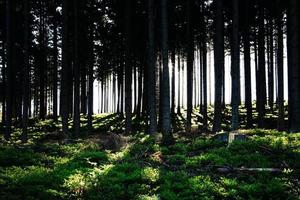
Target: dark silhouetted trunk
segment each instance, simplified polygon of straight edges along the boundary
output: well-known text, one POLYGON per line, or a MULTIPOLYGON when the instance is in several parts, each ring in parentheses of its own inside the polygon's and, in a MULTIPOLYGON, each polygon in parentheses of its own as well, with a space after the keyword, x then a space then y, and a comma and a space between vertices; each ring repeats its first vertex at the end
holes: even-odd
POLYGON ((132 130, 132 122, 131 124, 132 116, 132 63, 131 48, 132 38, 131 34, 132 14, 132 1, 127 1, 125 7, 126 5, 125 12, 125 62, 125 112, 126 116, 125 123, 126 133, 130 133, 132 130))
POLYGON ((64 0, 63 3, 63 15, 62 36, 62 68, 61 89, 61 94, 60 96, 61 104, 62 126, 62 130, 64 135, 68 135, 68 116, 69 112, 68 91, 69 90, 68 85, 69 78, 68 75, 69 70, 68 51, 68 20, 68 11, 69 13, 68 4, 68 0, 64 0))
POLYGON ((30 73, 29 60, 29 5, 28 0, 24 0, 24 9, 23 13, 24 17, 24 58, 23 77, 23 110, 22 108, 23 113, 22 124, 22 129, 23 127, 21 138, 22 142, 26 142, 27 141, 28 123, 28 109, 30 101, 29 96, 29 87, 30 89, 29 80, 30 73))
POLYGON ((278 130, 281 131, 284 129, 284 72, 283 68, 284 64, 283 42, 283 24, 282 20, 283 16, 281 15, 279 16, 278 16, 276 20, 277 36, 277 45, 278 43, 277 50, 277 67, 278 87, 278 96, 277 100, 278 110, 278 130))
POLYGON ((15 69, 14 62, 15 64, 14 57, 14 38, 13 17, 13 13, 14 1, 12 0, 7 0, 6 3, 6 40, 7 68, 7 74, 6 95, 6 113, 5 120, 6 118, 5 125, 5 134, 4 136, 6 140, 9 140, 11 136, 11 131, 12 131, 11 127, 12 123, 12 109, 13 105, 14 77, 14 67, 15 69))
POLYGON ((215 1, 214 1, 216 5, 215 15, 215 19, 214 23, 215 27, 214 44, 214 50, 215 72, 215 96, 214 111, 213 132, 217 132, 221 131, 222 111, 222 91, 223 89, 222 84, 223 80, 224 62, 224 26, 223 5, 223 1, 221 0, 217 0, 215 1))
POLYGON ((161 14, 161 41, 162 61, 163 65, 162 76, 162 80, 161 93, 164 95, 161 95, 162 101, 161 100, 162 106, 161 105, 162 110, 162 130, 164 143, 169 144, 172 140, 171 126, 170 107, 170 89, 169 76, 168 55, 168 7, 167 0, 161 0, 160 2, 161 14))
POLYGON ((187 0, 187 112, 186 131, 189 133, 191 130, 192 111, 193 107, 193 72, 194 54, 194 35, 193 31, 192 12, 192 7, 193 5, 192 0, 187 0))
POLYGON ((266 102, 266 83, 265 78, 266 80, 265 63, 265 37, 264 16, 264 8, 260 6, 259 13, 259 23, 258 44, 258 83, 257 81, 259 91, 258 92, 257 102, 258 110, 258 127, 263 129, 264 125, 265 106, 266 102))
POLYGON ((290 132, 300 132, 300 92, 299 88, 300 84, 300 65, 299 54, 300 50, 299 45, 300 45, 299 38, 300 31, 299 30, 299 10, 300 4, 298 0, 290 0, 287 14, 288 26, 287 40, 288 42, 288 60, 289 92, 289 116, 290 132))
MULTIPOLYGON (((252 109, 252 94, 251 75, 251 63, 250 44, 250 39, 249 37, 250 27, 248 13, 249 15, 248 9, 246 9, 245 17, 246 17, 245 22, 245 29, 243 33, 244 53, 244 61, 245 81, 245 106, 247 110, 247 122, 246 126, 247 128, 251 128, 253 126, 252 109)), ((249 6, 249 0, 246 0, 246 8, 249 6)))
POLYGON ((175 63, 176 58, 175 55, 175 49, 173 49, 172 52, 172 59, 171 57, 172 63, 172 73, 171 86, 172 90, 171 88, 172 93, 171 98, 171 114, 174 115, 175 111, 175 66, 176 68, 175 63))
POLYGON ((182 83, 181 78, 181 65, 180 52, 178 52, 178 64, 177 62, 178 66, 178 95, 177 99, 178 97, 177 101, 178 99, 177 109, 177 113, 180 114, 181 112, 181 81, 182 83))
POLYGON ((57 17, 55 17, 54 20, 53 25, 54 23, 53 44, 53 65, 53 115, 54 121, 57 121, 58 115, 58 78, 58 46, 57 48, 58 42, 57 24, 57 17))
POLYGON ((239 75, 239 58, 240 54, 239 45, 239 0, 233 0, 233 12, 232 16, 233 20, 232 31, 232 50, 231 61, 232 59, 231 67, 232 87, 232 96, 231 100, 232 110, 232 120, 231 129, 233 130, 237 130, 239 126, 239 80, 240 82, 239 75))
POLYGON ((274 45, 273 24, 273 20, 271 19, 269 23, 269 43, 269 57, 268 74, 268 86, 269 96, 268 101, 269 99, 269 105, 272 112, 273 112, 274 102, 274 45))
POLYGON ((80 133, 80 74, 79 57, 79 53, 78 55, 79 49, 79 34, 78 30, 79 24, 78 20, 79 16, 79 1, 74 1, 74 47, 73 51, 74 55, 74 93, 74 109, 73 121, 74 131, 75 137, 78 138, 80 133))

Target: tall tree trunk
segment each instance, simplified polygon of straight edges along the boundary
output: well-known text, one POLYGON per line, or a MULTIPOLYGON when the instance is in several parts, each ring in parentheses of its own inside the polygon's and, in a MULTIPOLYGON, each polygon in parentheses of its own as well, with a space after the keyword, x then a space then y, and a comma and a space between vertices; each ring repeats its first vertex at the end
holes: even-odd
POLYGON ((138 67, 138 82, 137 86, 138 88, 137 92, 138 90, 137 106, 137 117, 140 118, 141 116, 142 100, 144 95, 143 92, 143 68, 140 64, 138 67))
POLYGON ((63 0, 63 19, 62 32, 63 30, 62 37, 62 68, 61 89, 61 93, 60 97, 61 103, 62 126, 62 130, 64 135, 68 135, 68 123, 69 107, 68 96, 69 90, 68 85, 69 77, 68 75, 69 69, 68 42, 68 21, 69 15, 68 17, 69 8, 68 10, 69 5, 67 4, 69 4, 68 0, 63 0))
POLYGON ((177 101, 178 99, 177 108, 177 113, 180 114, 181 112, 181 62, 180 55, 180 51, 178 51, 178 64, 177 62, 178 66, 178 92, 177 97, 178 95, 177 99, 178 97, 177 101))
MULTIPOLYGON (((250 39, 249 37, 250 27, 248 13, 249 15, 248 9, 246 9, 245 17, 246 17, 245 21, 246 25, 245 27, 246 27, 243 33, 244 53, 244 61, 245 81, 245 104, 247 111, 247 122, 246 126, 247 128, 251 128, 253 126, 252 109, 252 93, 251 74, 251 63, 250 44, 250 39)), ((249 0, 246 0, 246 8, 248 8, 249 4, 249 0)))
POLYGON ((6 3, 6 44, 7 50, 6 48, 7 60, 7 75, 6 96, 6 113, 5 120, 6 118, 5 125, 5 134, 4 136, 6 140, 9 140, 11 136, 11 131, 12 131, 11 127, 12 123, 12 113, 14 89, 14 83, 13 85, 14 79, 14 67, 15 69, 14 62, 15 64, 14 57, 14 39, 13 16, 14 16, 12 12, 14 5, 14 1, 12 0, 7 0, 6 3))
POLYGON ((258 62, 258 55, 257 40, 258 36, 257 38, 257 32, 255 29, 254 49, 255 65, 255 76, 256 92, 256 110, 258 113, 259 97, 259 79, 258 62))
POLYGON ((171 114, 174 115, 175 111, 175 66, 176 68, 175 63, 176 56, 175 53, 175 48, 173 48, 172 52, 172 56, 171 61, 172 59, 172 75, 171 84, 172 90, 171 88, 172 93, 171 98, 171 114))
MULTIPOLYGON (((81 85, 80 94, 81 98, 80 103, 80 109, 82 114, 86 115, 87 113, 87 83, 86 72, 86 68, 84 67, 81 67, 81 75, 80 79, 81 85)), ((80 65, 83 66, 84 63, 80 62, 80 65)))
POLYGON ((269 105, 272 112, 273 112, 274 102, 274 46, 273 23, 273 19, 270 19, 269 26, 269 32, 270 30, 269 37, 270 37, 269 44, 269 50, 270 50, 269 54, 269 58, 268 75, 268 84, 269 96, 268 101, 269 99, 269 105))
POLYGON ((187 49, 187 112, 186 131, 189 133, 191 130, 192 113, 193 105, 193 73, 194 53, 194 36, 193 31, 192 12, 192 0, 187 0, 187 49))
POLYGON ((257 100, 258 108, 258 127, 263 129, 264 125, 265 105, 266 103, 266 83, 265 78, 266 80, 265 65, 265 37, 264 16, 264 8, 260 6, 259 13, 259 25, 258 46, 258 83, 257 81, 259 92, 258 90, 258 95, 259 95, 257 100))
POLYGON ((1 52, 2 66, 1 72, 2 74, 2 84, 3 88, 2 93, 3 95, 1 99, 2 101, 2 114, 1 119, 2 117, 2 121, 3 127, 6 121, 5 117, 6 113, 6 90, 5 92, 6 84, 6 72, 5 68, 6 68, 5 50, 5 46, 4 37, 3 39, 1 52))
POLYGON ((299 33, 300 35, 299 28, 299 0, 290 0, 288 10, 287 16, 288 22, 288 31, 287 35, 288 47, 288 59, 289 89, 289 114, 290 132, 300 132, 300 92, 299 88, 300 84, 300 63, 299 54, 300 50, 299 45, 300 45, 299 38, 299 33))
POLYGON ((22 142, 26 142, 27 141, 28 123, 28 109, 30 101, 29 96, 29 87, 30 89, 29 83, 29 79, 30 73, 29 75, 30 70, 29 63, 29 12, 29 5, 28 0, 24 0, 24 27, 24 54, 23 81, 23 114, 22 123, 23 129, 21 137, 22 142))
POLYGON ((169 76, 168 55, 168 11, 167 0, 161 0, 160 2, 161 14, 161 47, 163 64, 162 77, 162 83, 161 92, 165 95, 161 95, 162 101, 162 126, 163 140, 165 144, 169 144, 172 140, 171 126, 170 107, 170 89, 169 76))
POLYGON ((57 42, 58 44, 57 37, 58 37, 57 30, 57 17, 55 17, 53 22, 54 26, 53 44, 54 51, 53 60, 54 64, 53 68, 53 115, 54 121, 57 121, 58 115, 58 90, 57 92, 58 88, 58 51, 57 42))
POLYGON ((46 78, 45 75, 46 69, 45 71, 46 65, 46 47, 45 42, 46 44, 45 37, 45 12, 43 2, 41 2, 40 14, 39 35, 39 48, 40 46, 39 63, 39 103, 40 109, 39 118, 43 120, 44 120, 46 115, 46 106, 45 102, 47 98, 45 98, 46 90, 46 86, 45 82, 46 78))
POLYGON ((132 63, 131 58, 132 60, 131 52, 132 38, 131 33, 132 13, 132 1, 128 1, 127 3, 126 1, 125 16, 125 24, 126 22, 125 29, 125 106, 125 112, 126 116, 125 123, 126 133, 131 133, 132 129, 132 122, 131 124, 132 116, 132 63))
POLYGON ((74 68, 74 94, 74 107, 73 124, 75 133, 74 137, 78 138, 80 133, 80 74, 79 57, 79 53, 78 55, 79 49, 79 28, 78 30, 79 24, 78 20, 79 16, 79 1, 74 1, 74 68))
POLYGON ((215 94, 214 113, 213 132, 217 132, 221 131, 222 111, 222 85, 224 65, 224 26, 223 5, 223 0, 215 0, 216 7, 215 16, 215 25, 214 46, 214 50, 215 72, 215 94))
POLYGON ((231 57, 232 61, 231 67, 232 85, 232 97, 231 101, 232 107, 232 120, 231 129, 233 130, 237 130, 239 126, 239 80, 240 82, 239 75, 239 58, 240 54, 239 43, 239 0, 233 0, 233 13, 232 17, 233 21, 232 32, 232 53, 231 57))
POLYGON ((277 65, 278 71, 277 69, 278 85, 278 102, 277 100, 278 106, 278 129, 279 131, 283 131, 284 129, 284 76, 284 72, 283 68, 284 64, 283 42, 283 24, 282 19, 283 17, 281 13, 277 18, 276 20, 277 30, 277 45, 278 43, 277 50, 277 65))
MULTIPOLYGON (((207 104, 207 48, 206 39, 204 38, 202 42, 203 47, 201 53, 202 53, 203 63, 203 72, 202 70, 203 76, 203 91, 202 89, 203 97, 203 106, 202 110, 203 116, 203 130, 207 130, 208 126, 208 121, 207 104)), ((204 35, 206 34, 206 30, 204 33, 205 33, 204 35)))

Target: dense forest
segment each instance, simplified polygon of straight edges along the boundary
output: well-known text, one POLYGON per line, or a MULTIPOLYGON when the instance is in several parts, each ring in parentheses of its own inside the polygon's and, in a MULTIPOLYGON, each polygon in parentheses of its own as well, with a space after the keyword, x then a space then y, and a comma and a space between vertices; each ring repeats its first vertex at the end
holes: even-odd
POLYGON ((232 199, 300 199, 300 0, 78 0, 0 0, 0 199, 232 199))

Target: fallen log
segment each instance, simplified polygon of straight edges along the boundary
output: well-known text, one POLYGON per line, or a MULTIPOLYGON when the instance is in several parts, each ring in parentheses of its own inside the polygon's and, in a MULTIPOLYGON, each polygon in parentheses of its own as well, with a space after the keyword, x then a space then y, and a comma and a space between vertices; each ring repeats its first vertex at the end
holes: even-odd
POLYGON ((242 172, 240 173, 245 172, 263 172, 278 173, 282 173, 283 171, 282 169, 274 168, 248 168, 240 167, 242 168, 237 168, 225 166, 223 167, 218 167, 216 170, 220 173, 227 173, 242 172))

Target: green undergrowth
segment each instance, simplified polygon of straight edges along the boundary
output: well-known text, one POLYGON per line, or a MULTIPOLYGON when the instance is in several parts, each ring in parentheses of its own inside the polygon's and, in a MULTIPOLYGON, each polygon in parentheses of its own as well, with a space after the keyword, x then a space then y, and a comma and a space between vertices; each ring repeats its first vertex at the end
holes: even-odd
MULTIPOLYGON (((185 199, 299 199, 300 191, 299 181, 300 173, 300 134, 261 130, 250 130, 242 132, 248 136, 247 141, 235 141, 230 145, 216 140, 209 136, 200 136, 189 137, 179 134, 175 134, 175 144, 168 146, 164 146, 158 143, 155 138, 139 132, 130 137, 128 144, 118 151, 106 150, 98 140, 93 140, 88 137, 65 143, 54 140, 39 140, 42 130, 55 129, 55 125, 49 125, 48 123, 40 124, 35 136, 33 130, 30 134, 37 138, 26 144, 21 144, 17 142, 1 143, 0 150, 0 199, 105 199, 109 200, 130 199, 164 199, 168 200, 185 199), (236 168, 274 168, 282 170, 282 173, 276 174, 269 172, 236 172, 222 173, 217 170, 221 167, 236 168)), ((95 134, 103 134, 111 129, 107 124, 114 123, 118 116, 109 117, 108 115, 95 118, 97 125, 95 134)))

